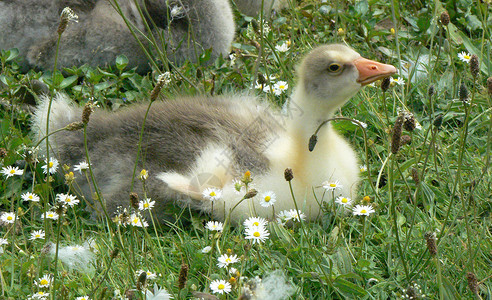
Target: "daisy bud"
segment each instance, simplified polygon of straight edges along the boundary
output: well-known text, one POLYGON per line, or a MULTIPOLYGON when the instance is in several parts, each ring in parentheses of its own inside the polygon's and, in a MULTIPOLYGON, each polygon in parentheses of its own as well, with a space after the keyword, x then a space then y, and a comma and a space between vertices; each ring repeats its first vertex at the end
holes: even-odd
POLYGON ((447 11, 444 11, 445 12, 441 13, 441 17, 440 15, 441 24, 444 26, 447 26, 450 22, 450 17, 447 11))
POLYGON ((404 115, 400 114, 397 118, 393 127, 392 137, 391 144, 391 152, 396 155, 400 147, 402 129, 403 121, 403 116, 404 115))
POLYGON ((292 169, 290 168, 286 168, 284 172, 284 176, 285 180, 290 182, 293 178, 294 178, 292 169))
POLYGON ((425 239, 427 244, 427 247, 431 255, 434 256, 437 254, 436 236, 434 232, 426 232, 424 236, 425 239))
POLYGON ((136 286, 138 290, 142 290, 146 284, 147 276, 147 274, 144 270, 143 273, 142 271, 138 277, 137 281, 137 285, 136 286))
POLYGON ((243 183, 247 185, 248 184, 252 182, 254 180, 251 177, 251 173, 250 171, 246 171, 244 174, 242 179, 241 180, 243 183))
POLYGON ((246 193, 244 197, 244 199, 249 199, 255 197, 258 193, 258 191, 254 189, 252 189, 246 193))
POLYGON ((488 92, 491 96, 492 94, 492 77, 489 77, 487 80, 487 84, 488 92))
POLYGON ((435 91, 434 85, 430 85, 428 89, 428 95, 430 99, 433 95, 434 95, 435 91))
POLYGON ((470 71, 472 75, 475 79, 478 77, 480 70, 478 56, 474 54, 473 54, 470 59, 470 63, 469 61, 470 67, 470 71))
POLYGON ((138 210, 139 208, 139 203, 138 194, 137 194, 133 192, 131 193, 130 194, 130 203, 133 208, 138 210))
POLYGON ((82 129, 84 127, 84 123, 80 122, 73 122, 69 124, 65 127, 65 130, 70 131, 76 131, 82 129))
POLYGON ((91 114, 94 110, 94 106, 92 102, 93 101, 88 101, 85 105, 82 114, 82 122, 83 124, 87 124, 89 121, 90 116, 91 114))
POLYGON ((415 118, 413 114, 409 113, 409 114, 405 116, 403 124, 403 128, 408 131, 412 131, 414 130, 416 126, 416 122, 415 118))
POLYGON ((185 286, 187 281, 188 275, 189 266, 186 264, 184 262, 181 266, 181 267, 178 280, 178 286, 179 290, 182 290, 185 286))
POLYGON ((6 157, 8 153, 6 149, 4 148, 0 148, 0 158, 2 158, 6 157))
POLYGON ((363 197, 363 202, 366 203, 370 203, 371 199, 371 197, 367 195, 363 197))
POLYGON ((71 185, 73 182, 75 177, 73 172, 68 172, 70 173, 65 174, 65 181, 67 185, 71 185))
POLYGON ((467 102, 468 98, 468 90, 464 82, 462 82, 459 88, 459 97, 460 101, 465 102, 467 102))
POLYGON ((311 153, 314 149, 317 143, 318 139, 316 134, 314 134, 310 137, 309 142, 308 148, 311 153))
POLYGON ((418 174, 418 170, 416 168, 412 168, 411 171, 411 176, 414 181, 416 185, 418 185, 420 181, 418 174))
POLYGON ((471 272, 467 272, 467 279, 469 288, 476 296, 478 293, 478 281, 475 274, 471 272))
POLYGON ((433 125, 437 128, 439 128, 442 124, 443 116, 444 115, 440 114, 439 115, 438 114, 434 120, 433 125))
POLYGON ((411 144, 412 140, 411 136, 407 135, 403 135, 401 138, 400 143, 400 145, 404 145, 411 144))
POLYGON ((381 82, 381 85, 380 86, 383 92, 386 92, 390 86, 391 81, 389 77, 384 78, 381 82))

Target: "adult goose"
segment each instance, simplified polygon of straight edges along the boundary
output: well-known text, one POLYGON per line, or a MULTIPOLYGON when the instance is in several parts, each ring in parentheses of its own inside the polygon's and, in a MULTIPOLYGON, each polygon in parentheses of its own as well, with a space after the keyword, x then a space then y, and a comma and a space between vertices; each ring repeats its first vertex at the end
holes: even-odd
POLYGON ((117 2, 122 12, 133 26, 141 42, 149 49, 149 42, 139 32, 156 37, 159 46, 171 62, 179 64, 187 60, 196 61, 203 51, 211 49, 211 61, 221 55, 228 55, 235 32, 235 25, 229 0, 198 1, 192 0, 169 1, 165 0, 139 0, 142 15, 133 0, 79 0, 75 1, 63 0, 17 0, 15 1, 0 1, 0 49, 18 48, 22 57, 27 58, 21 62, 21 68, 24 72, 33 67, 50 70, 54 65, 57 40, 57 31, 61 11, 68 6, 78 15, 78 22, 71 23, 62 34, 58 59, 58 68, 78 66, 85 64, 95 67, 114 64, 116 56, 123 54, 130 58, 129 67, 138 67, 137 72, 144 73, 151 69, 146 55, 128 28, 124 20, 113 6, 117 2), (144 24, 145 20, 150 26, 150 33, 144 24))
MULTIPOLYGON (((273 191, 276 195, 275 212, 295 208, 284 174, 285 168, 291 168, 295 177, 292 182, 299 209, 310 219, 317 217, 321 208, 313 195, 313 187, 320 187, 325 180, 336 180, 343 187, 338 193, 348 197, 355 195, 358 179, 357 157, 349 144, 329 125, 322 127, 318 134, 318 142, 313 152, 308 151, 308 143, 311 136, 322 122, 330 117, 363 86, 396 72, 395 67, 366 59, 345 45, 333 44, 316 47, 300 63, 297 85, 290 100, 289 114, 285 115, 278 110, 256 100, 235 95, 214 97, 182 98, 153 103, 145 124, 138 170, 145 168, 150 174, 146 181, 147 195, 156 201, 155 214, 161 219, 167 218, 175 205, 189 205, 193 208, 212 213, 216 219, 223 219, 232 211, 232 220, 238 222, 254 214, 266 217, 272 217, 272 210, 261 207, 256 197, 240 202, 244 194, 237 194, 234 180, 243 176, 244 172, 250 171, 254 179, 254 187, 258 192, 273 191), (222 190, 222 197, 213 202, 202 192, 211 186, 222 190)), ((129 106, 115 113, 97 109, 91 116, 87 133, 90 157, 95 176, 110 211, 115 211, 119 205, 127 205, 139 138, 147 104, 129 106)), ((50 137, 53 154, 65 163, 73 165, 85 160, 82 132, 63 131, 50 137)), ((81 108, 75 107, 65 95, 59 93, 52 104, 49 129, 55 130, 80 119, 81 108)), ((36 112, 32 128, 39 138, 45 136, 48 101, 46 96, 36 112)), ((79 183, 85 196, 89 198, 91 189, 82 177, 79 183)), ((136 190, 142 197, 141 183, 137 183, 136 190)), ((314 188, 319 200, 324 191, 314 188)))

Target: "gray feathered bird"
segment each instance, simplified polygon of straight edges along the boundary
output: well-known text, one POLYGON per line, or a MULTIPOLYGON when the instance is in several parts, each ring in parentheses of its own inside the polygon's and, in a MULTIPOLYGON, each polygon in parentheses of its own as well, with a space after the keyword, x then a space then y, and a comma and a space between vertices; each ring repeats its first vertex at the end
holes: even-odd
MULTIPOLYGON (((32 67, 43 69, 53 69, 57 38, 57 29, 62 9, 68 5, 78 16, 78 22, 70 24, 62 35, 58 60, 58 67, 69 67, 87 64, 94 67, 114 64, 115 58, 122 53, 129 58, 130 67, 138 66, 138 72, 146 72, 150 69, 147 57, 133 36, 122 18, 110 3, 115 0, 78 0, 74 1, 64 0, 0 0, 0 49, 19 48, 22 57, 26 58, 22 63, 23 72, 32 67)), ((151 32, 157 39, 160 48, 165 50, 170 61, 179 64, 186 60, 195 61, 204 50, 212 49, 212 60, 219 56, 228 54, 235 32, 235 26, 229 0, 170 0, 143 0, 139 2, 143 11, 143 19, 133 0, 118 0, 122 12, 138 31, 149 34, 144 25, 144 19, 151 25, 151 32)), ((140 40, 148 48, 149 44, 147 40, 137 33, 140 40)))
MULTIPOLYGON (((295 208, 284 174, 285 168, 292 168, 295 177, 292 181, 299 208, 312 220, 319 215, 320 206, 313 195, 312 187, 319 187, 327 180, 337 180, 343 188, 336 192, 346 197, 354 196, 359 172, 355 153, 346 141, 329 125, 320 129, 316 148, 311 153, 308 149, 308 141, 321 123, 330 117, 364 85, 397 72, 394 67, 363 58, 346 45, 323 45, 311 51, 304 59, 299 68, 298 81, 291 98, 287 115, 250 97, 234 96, 183 98, 153 103, 145 124, 138 170, 146 168, 150 175, 147 180, 148 196, 156 201, 155 213, 161 220, 166 218, 175 205, 192 207, 207 212, 211 211, 212 203, 203 193, 208 186, 222 189, 222 199, 214 201, 213 212, 215 218, 223 219, 244 195, 235 193, 234 179, 249 171, 253 174, 255 189, 261 192, 273 191, 276 195, 275 212, 295 208)), ((139 136, 148 103, 128 107, 116 112, 97 110, 93 113, 87 129, 88 147, 95 176, 110 211, 114 212, 119 205, 126 205, 128 201, 139 136)), ((82 132, 62 131, 50 137, 53 154, 64 163, 73 165, 85 160, 82 132)), ((60 94, 53 101, 50 118, 50 132, 80 119, 82 109, 75 106, 66 95, 60 94)), ((240 203, 232 212, 232 220, 237 223, 253 214, 271 218, 272 210, 260 207, 257 199, 249 199, 240 203)), ((49 98, 45 97, 36 112, 32 127, 35 136, 39 138, 46 135, 46 120, 49 98)), ((85 179, 79 176, 84 195, 90 198, 91 190, 85 179)), ((323 189, 315 189, 318 199, 322 199, 323 189)), ((142 195, 141 184, 137 184, 137 192, 142 195)))

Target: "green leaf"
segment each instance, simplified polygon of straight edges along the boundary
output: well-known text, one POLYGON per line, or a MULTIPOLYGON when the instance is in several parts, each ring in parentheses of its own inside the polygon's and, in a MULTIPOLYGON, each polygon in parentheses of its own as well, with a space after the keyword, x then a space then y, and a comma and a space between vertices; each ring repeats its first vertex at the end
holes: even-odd
POLYGON ((344 279, 339 276, 333 282, 333 286, 337 289, 339 293, 343 294, 345 297, 349 297, 350 298, 354 296, 363 296, 367 294, 365 290, 353 283, 344 279))
POLYGON ((63 89, 71 85, 77 81, 78 80, 78 76, 74 75, 69 77, 68 77, 62 80, 59 87, 61 89, 63 89))
POLYGON ((6 53, 8 56, 7 56, 5 61, 7 62, 12 60, 16 58, 19 54, 19 50, 17 48, 14 48, 7 50, 6 53))
POLYGON ((116 59, 116 65, 117 69, 121 71, 127 66, 129 62, 128 58, 124 55, 119 55, 116 59))

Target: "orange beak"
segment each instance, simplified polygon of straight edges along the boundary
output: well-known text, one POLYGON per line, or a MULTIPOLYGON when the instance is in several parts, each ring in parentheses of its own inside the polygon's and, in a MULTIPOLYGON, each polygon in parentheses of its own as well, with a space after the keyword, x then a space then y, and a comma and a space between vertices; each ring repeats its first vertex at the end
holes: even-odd
POLYGON ((356 81, 363 86, 371 83, 375 81, 389 76, 396 73, 397 69, 394 66, 377 62, 362 57, 355 59, 353 63, 356 67, 359 73, 359 77, 356 81))

